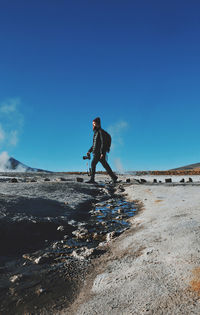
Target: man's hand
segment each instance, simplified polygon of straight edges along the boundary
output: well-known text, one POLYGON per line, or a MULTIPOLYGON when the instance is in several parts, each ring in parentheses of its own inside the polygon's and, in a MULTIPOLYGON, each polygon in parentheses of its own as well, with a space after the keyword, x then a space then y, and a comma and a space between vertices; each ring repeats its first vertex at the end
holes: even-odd
POLYGON ((104 157, 104 155, 102 153, 100 156, 100 159, 103 159, 104 157))

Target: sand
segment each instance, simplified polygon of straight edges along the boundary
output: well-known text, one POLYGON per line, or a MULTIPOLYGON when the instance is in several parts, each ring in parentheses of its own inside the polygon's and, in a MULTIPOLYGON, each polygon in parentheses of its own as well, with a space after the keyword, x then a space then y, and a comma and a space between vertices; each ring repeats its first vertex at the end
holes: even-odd
POLYGON ((90 274, 78 298, 71 308, 62 312, 62 314, 116 314, 200 314, 200 191, 199 177, 192 176, 195 183, 183 185, 177 184, 181 178, 172 176, 174 184, 158 184, 152 185, 153 177, 145 176, 149 183, 142 185, 134 184, 124 185, 126 198, 138 201, 142 207, 138 215, 132 219, 132 228, 109 243, 109 251, 97 260, 92 274, 90 274))

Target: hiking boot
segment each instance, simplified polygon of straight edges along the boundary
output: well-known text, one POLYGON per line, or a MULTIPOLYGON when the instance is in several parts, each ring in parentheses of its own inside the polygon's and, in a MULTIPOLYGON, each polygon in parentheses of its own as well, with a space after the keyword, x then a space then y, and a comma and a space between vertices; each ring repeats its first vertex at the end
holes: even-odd
POLYGON ((118 178, 117 176, 116 176, 112 178, 112 183, 117 183, 118 181, 117 182, 118 178))

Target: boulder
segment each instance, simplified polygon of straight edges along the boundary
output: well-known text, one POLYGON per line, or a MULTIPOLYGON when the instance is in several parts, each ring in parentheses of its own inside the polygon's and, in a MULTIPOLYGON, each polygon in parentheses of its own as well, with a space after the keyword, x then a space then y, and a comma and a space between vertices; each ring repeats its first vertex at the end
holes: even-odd
POLYGON ((168 178, 166 179, 165 180, 166 183, 171 183, 172 181, 172 179, 170 178, 168 178))

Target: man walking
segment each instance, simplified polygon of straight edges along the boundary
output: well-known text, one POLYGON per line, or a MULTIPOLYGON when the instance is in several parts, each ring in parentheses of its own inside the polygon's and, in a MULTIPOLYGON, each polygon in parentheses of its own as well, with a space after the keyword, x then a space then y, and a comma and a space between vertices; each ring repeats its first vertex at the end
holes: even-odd
POLYGON ((90 154, 93 153, 93 157, 91 165, 91 179, 86 183, 95 183, 95 176, 96 166, 98 162, 102 162, 101 163, 106 170, 107 172, 110 176, 114 184, 115 182, 116 184, 118 178, 113 172, 106 160, 106 153, 109 152, 111 141, 111 137, 109 142, 109 138, 108 140, 109 135, 101 128, 101 121, 99 117, 98 117, 93 120, 93 128, 94 134, 93 139, 93 143, 92 147, 88 151, 87 155, 90 159, 90 154))

